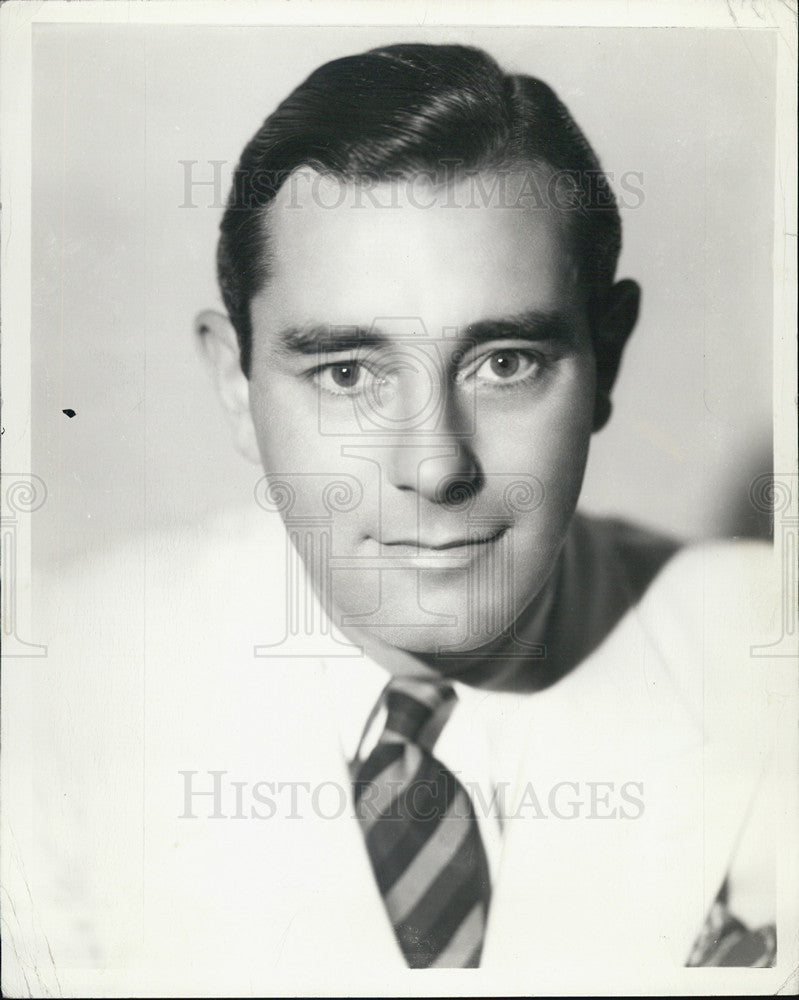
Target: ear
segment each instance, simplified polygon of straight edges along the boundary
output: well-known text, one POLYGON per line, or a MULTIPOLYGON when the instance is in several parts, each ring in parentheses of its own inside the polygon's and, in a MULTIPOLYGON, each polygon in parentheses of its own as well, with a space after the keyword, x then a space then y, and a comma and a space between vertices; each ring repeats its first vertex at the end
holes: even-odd
POLYGON ((610 395, 617 376, 624 347, 637 322, 640 305, 640 288, 636 282, 626 279, 617 283, 612 287, 604 305, 604 309, 594 328, 594 346, 597 369, 597 382, 593 431, 598 431, 606 424, 611 412, 610 395))
POLYGON ((249 404, 249 382, 241 368, 238 341, 235 331, 228 317, 222 313, 206 309, 195 318, 195 329, 200 353, 210 373, 221 402, 230 422, 237 448, 247 459, 256 464, 260 464, 260 456, 249 404))

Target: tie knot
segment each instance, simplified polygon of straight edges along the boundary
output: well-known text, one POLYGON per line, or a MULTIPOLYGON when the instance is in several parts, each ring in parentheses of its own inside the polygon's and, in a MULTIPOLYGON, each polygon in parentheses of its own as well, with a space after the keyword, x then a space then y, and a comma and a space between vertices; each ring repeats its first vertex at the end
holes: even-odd
POLYGON ((404 742, 413 743, 431 752, 454 707, 457 696, 451 685, 447 682, 426 679, 398 677, 393 679, 387 686, 384 696, 387 713, 386 726, 380 742, 404 742))

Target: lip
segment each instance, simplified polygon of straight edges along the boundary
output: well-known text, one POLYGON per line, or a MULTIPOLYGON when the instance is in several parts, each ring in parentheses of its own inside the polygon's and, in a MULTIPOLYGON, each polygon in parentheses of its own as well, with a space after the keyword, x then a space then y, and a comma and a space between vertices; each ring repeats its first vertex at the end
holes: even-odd
POLYGON ((508 531, 507 526, 503 526, 489 534, 465 538, 438 539, 434 541, 401 539, 379 542, 380 547, 387 557, 403 556, 420 558, 433 556, 437 553, 445 553, 451 556, 466 555, 472 553, 474 549, 490 544, 500 539, 508 531))

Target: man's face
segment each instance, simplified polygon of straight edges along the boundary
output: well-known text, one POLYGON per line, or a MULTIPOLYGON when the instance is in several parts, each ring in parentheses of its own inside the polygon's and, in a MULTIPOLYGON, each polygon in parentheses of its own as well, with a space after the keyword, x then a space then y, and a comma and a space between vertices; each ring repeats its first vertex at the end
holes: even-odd
MULTIPOLYGON (((444 188, 395 182, 366 191, 356 185, 306 174, 303 183, 285 184, 268 214, 273 268, 265 288, 252 302, 253 348, 249 392, 251 415, 264 468, 278 495, 293 495, 282 511, 289 532, 334 623, 345 628, 354 626, 392 645, 419 653, 474 649, 500 636, 539 592, 554 566, 580 492, 592 425, 596 374, 584 299, 570 255, 564 220, 553 209, 520 208, 511 197, 475 197, 474 177, 444 188)), ((491 191, 494 178, 487 176, 477 191, 491 191)))

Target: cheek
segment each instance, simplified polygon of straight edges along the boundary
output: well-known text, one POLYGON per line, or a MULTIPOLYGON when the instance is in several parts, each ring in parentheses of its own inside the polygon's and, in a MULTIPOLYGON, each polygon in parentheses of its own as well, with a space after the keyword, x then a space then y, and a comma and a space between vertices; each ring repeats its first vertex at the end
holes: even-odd
POLYGON ((571 518, 580 493, 587 459, 593 424, 594 398, 594 382, 592 377, 581 381, 577 391, 561 404, 551 415, 541 435, 543 452, 541 456, 540 475, 545 489, 544 504, 551 516, 565 523, 571 518))
POLYGON ((584 385, 553 413, 543 436, 546 444, 546 468, 566 482, 573 482, 576 478, 579 486, 583 474, 592 432, 594 407, 594 387, 592 379, 589 384, 584 385))
POLYGON ((250 384, 250 408, 259 448, 266 473, 298 472, 314 463, 319 435, 311 432, 315 429, 314 413, 303 413, 304 401, 298 393, 295 381, 273 375, 269 379, 253 378, 250 384))
POLYGON ((478 436, 475 440, 481 462, 487 472, 533 475, 539 479, 545 491, 544 506, 567 498, 574 489, 579 490, 586 461, 593 423, 595 381, 593 359, 588 357, 576 362, 559 375, 557 383, 543 394, 520 400, 508 409, 487 405, 477 415, 478 436))
POLYGON ((318 552, 322 534, 332 539, 332 548, 340 550, 357 530, 369 497, 377 494, 378 486, 369 483, 364 472, 364 463, 342 457, 340 437, 320 431, 319 408, 315 394, 298 391, 297 380, 277 377, 268 380, 268 387, 253 381, 250 392, 250 406, 263 467, 270 483, 263 495, 265 509, 279 512, 289 530, 296 528, 304 539, 316 538, 308 552, 304 547, 301 554, 313 576, 320 572, 313 552, 318 552))

